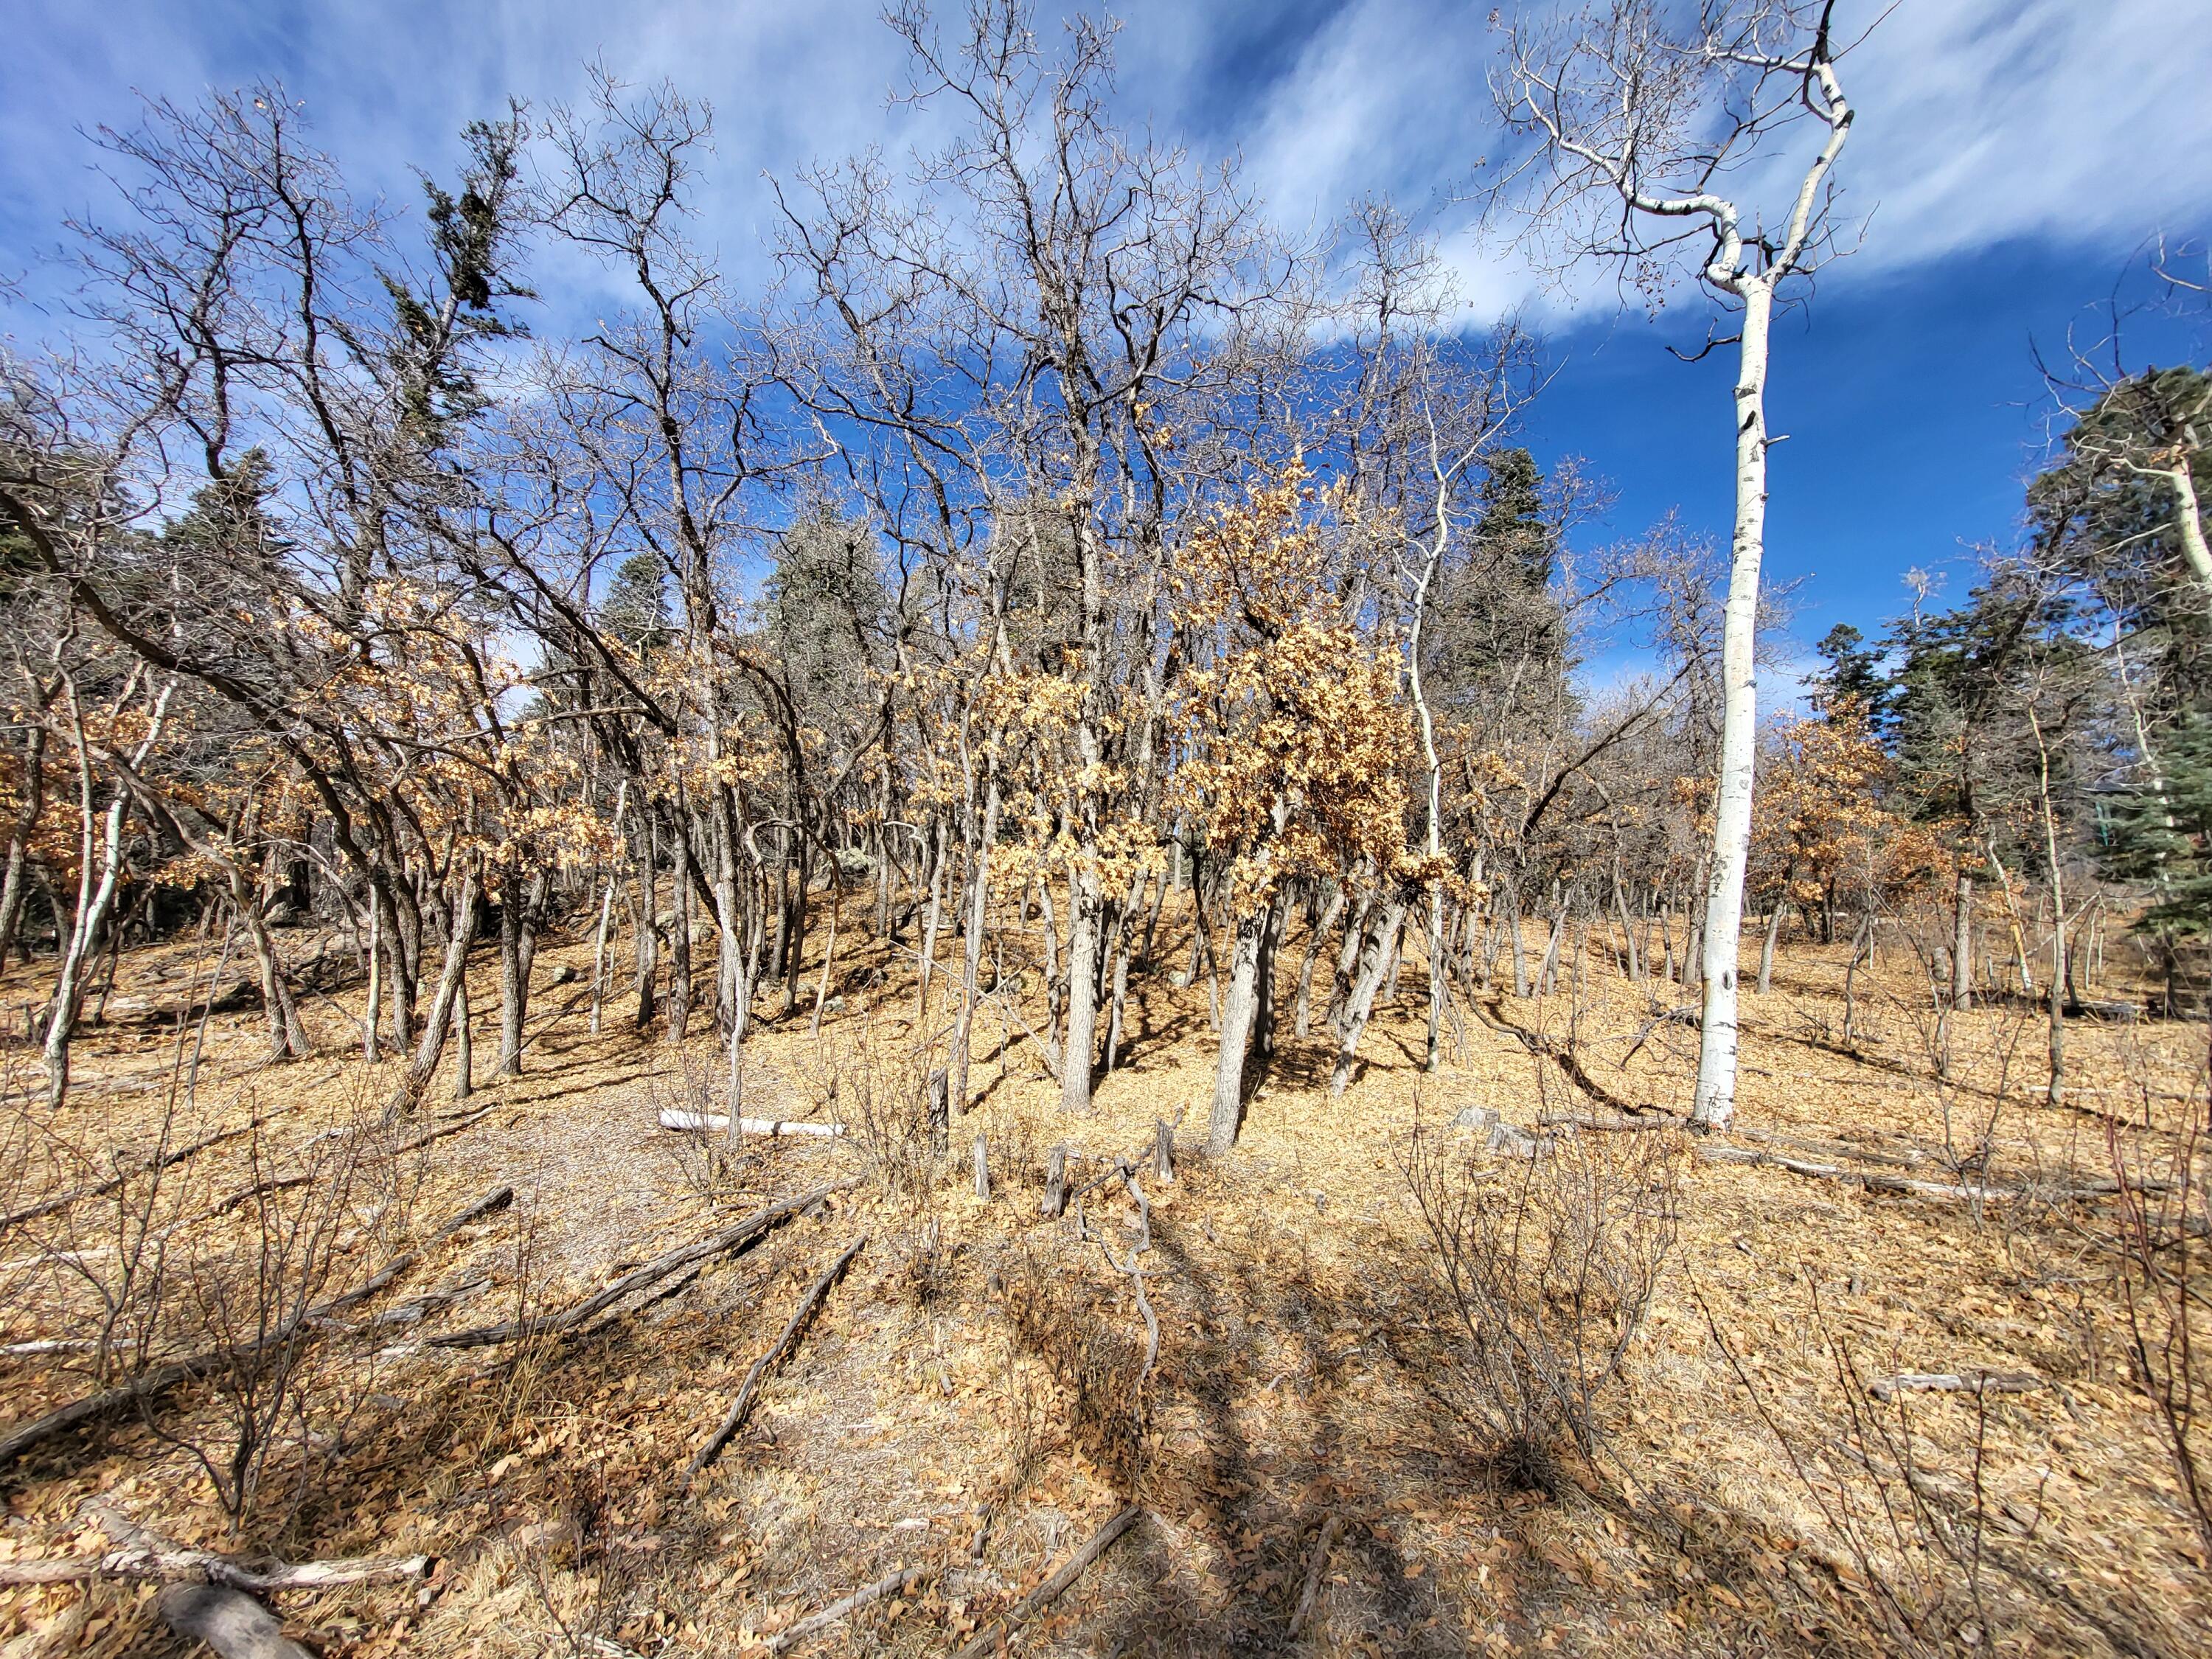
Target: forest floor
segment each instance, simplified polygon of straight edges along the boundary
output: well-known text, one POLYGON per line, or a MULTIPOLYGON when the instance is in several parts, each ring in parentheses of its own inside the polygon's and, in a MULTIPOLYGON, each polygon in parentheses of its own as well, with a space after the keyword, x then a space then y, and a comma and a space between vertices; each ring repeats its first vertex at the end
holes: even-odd
MULTIPOLYGON (((82 1341, 106 1303, 163 1358, 198 1333, 238 1341, 268 1325, 207 1217, 251 1218, 258 1261, 327 1260, 315 1284, 338 1291, 413 1247, 421 1258, 317 1329, 283 1401, 214 1374, 1 1468, 0 1565, 107 1549, 88 1506, 102 1499, 171 1540, 290 1560, 422 1553, 428 1578, 276 1595, 288 1631, 330 1656, 1020 1652, 1035 1655, 2212 1651, 2212 1583, 2154 1411, 2132 1382, 2115 1266, 2114 1161, 2168 1174, 2205 1099, 2201 1023, 2069 1021, 2066 1102, 2047 1103, 2042 1011, 2008 1002, 1956 1017, 1948 1080, 1934 1076, 1924 980, 1904 949, 1856 973, 1845 1033, 1844 947, 1786 946, 1769 994, 1747 995, 1738 1128, 1724 1139, 1597 1128, 1519 1159, 1455 1121, 1486 1109, 1532 1132, 1559 1113, 1663 1123, 1688 1106, 1696 1033, 1662 1017, 1690 997, 1593 964, 1562 994, 1486 994, 1424 1073, 1426 990, 1414 962, 1366 1035, 1360 1075, 1332 1099, 1326 1037, 1284 1031, 1231 1156, 1200 1156, 1215 1050, 1206 986, 1133 975, 1126 1064, 1100 1079, 1092 1115, 1069 1119, 1031 1042, 984 1013, 973 1081, 983 1097, 933 1161, 921 1112, 912 968, 847 927, 818 1036, 808 994, 747 1040, 745 1112, 849 1124, 843 1138, 701 1139, 656 1127, 662 1107, 720 1110, 726 1066, 708 1030, 678 1048, 607 1010, 593 1035, 578 995, 589 940, 543 947, 523 1074, 495 1079, 495 961, 477 966, 476 1093, 456 1103, 446 1076, 371 1159, 334 1160, 400 1074, 358 1060, 360 986, 309 1000, 315 1058, 269 1068, 258 1009, 88 1030, 67 1107, 46 1117, 35 1051, 10 1048, 0 1210, 11 1216, 112 1175, 114 1157, 238 1131, 167 1168, 0 1228, 0 1437, 92 1388, 82 1341), (1590 1440, 1502 1458, 1407 1172, 1422 1163, 1505 1203, 1551 1168, 1600 1182, 1637 1150, 1674 1243, 1617 1382, 1596 1393, 1590 1440), (784 1226, 620 1299, 575 1329, 462 1347, 431 1338, 570 1306, 643 1262, 790 1194, 853 1178, 784 1226), (720 1460, 687 1484, 685 1468, 825 1267, 864 1238, 720 1460), (270 1446, 256 1504, 234 1535, 214 1494, 248 1420, 270 1446), (1869 1393, 1878 1377, 1980 1370, 2021 1375, 2022 1392, 1869 1393), (1022 1600, 1129 1505, 1136 1521, 1032 1617, 1022 1600), (792 1644, 781 1635, 860 1587, 912 1571, 894 1589, 792 1644), (421 1249, 441 1220, 501 1184, 515 1200, 421 1249), (1084 1196, 1055 1218, 1040 1203, 1054 1146, 1084 1196), (1173 1127, 1175 1179, 1147 1161, 1160 1121, 1173 1127), (968 1148, 981 1134, 994 1190, 974 1195, 968 1148), (1132 1261, 1159 1333, 1147 1370, 1132 1261)), ((0 1656, 182 1654, 139 1583, 0 1589, 0 1656)), ((116 994, 158 1009, 207 970, 212 945, 186 941, 128 954, 116 994)), ((38 964, 0 977, 0 1010, 41 999, 38 964)))

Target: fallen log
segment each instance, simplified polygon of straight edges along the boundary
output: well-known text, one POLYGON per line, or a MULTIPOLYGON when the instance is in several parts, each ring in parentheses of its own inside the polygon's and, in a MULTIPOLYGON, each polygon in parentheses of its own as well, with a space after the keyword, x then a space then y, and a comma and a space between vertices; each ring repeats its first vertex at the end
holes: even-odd
POLYGON ((106 1421, 152 1402, 186 1382, 215 1372, 218 1368, 283 1346, 329 1323, 332 1316, 377 1294, 463 1225, 512 1201, 512 1188, 497 1187, 447 1220, 422 1247, 394 1256, 362 1284, 308 1310, 261 1339, 198 1354, 158 1367, 124 1384, 74 1401, 10 1431, 0 1443, 0 1468, 7 1468, 32 1449, 68 1431, 106 1421))
POLYGON ((1325 1522, 1310 1560, 1301 1595, 1288 1626, 1287 1636, 1294 1639, 1307 1623, 1317 1598, 1320 1584, 1330 1549, 1342 1526, 1340 1516, 1331 1515, 1325 1522))
POLYGON ((1869 1384, 1868 1392, 1875 1399, 1887 1404, 1902 1392, 1964 1392, 1984 1395, 1994 1393, 2028 1393, 2045 1386, 2044 1379, 2033 1373, 1966 1370, 1954 1373, 1903 1373, 1890 1377, 1875 1379, 1869 1384))
POLYGON ((535 1335, 561 1334, 577 1328, 594 1316, 636 1291, 715 1255, 741 1251, 777 1225, 835 1194, 855 1187, 860 1177, 854 1176, 820 1186, 784 1200, 703 1239, 668 1251, 621 1277, 611 1285, 555 1314, 538 1316, 430 1337, 428 1346, 464 1347, 505 1343, 535 1335))
POLYGON ((175 1633, 203 1642, 224 1659, 315 1659, 309 1650, 283 1636, 280 1620, 258 1602, 239 1590, 215 1585, 172 1585, 155 1597, 156 1613, 175 1633))
MULTIPOLYGON (((2109 1179, 2087 1181, 2063 1186, 2045 1186, 2031 1182, 2024 1186, 1960 1185, 1901 1176, 1820 1163, 1751 1148, 1717 1145, 1700 1146, 1698 1155, 1707 1162, 1771 1167, 1807 1178, 1835 1180, 1858 1184, 1869 1190, 1948 1201, 2014 1201, 2030 1197, 2053 1200, 2085 1200, 2117 1195, 2119 1183, 2109 1179)), ((2164 1183, 2130 1183, 2130 1190, 2154 1193, 2167 1189, 2164 1183)))
POLYGON ((684 1474, 687 1483, 714 1462, 742 1428, 750 1409, 757 1385, 765 1374, 792 1350, 805 1325, 830 1288, 866 1243, 867 1234, 856 1236, 837 1257, 813 1280, 775 1343, 750 1366, 736 1398, 713 1435, 693 1457, 684 1474))
MULTIPOLYGON (((846 1133, 845 1125, 741 1116, 738 1119, 738 1133, 771 1137, 793 1136, 838 1137, 846 1133)), ((716 1132, 726 1133, 731 1121, 725 1114, 702 1114, 665 1109, 659 1115, 659 1127, 667 1130, 696 1133, 716 1132)))
POLYGON ((1142 1512, 1139 1505, 1130 1505, 1105 1523, 1060 1569, 958 1650, 955 1659, 979 1659, 999 1651, 1001 1644, 1012 1632, 1064 1592, 1100 1555, 1133 1526, 1142 1512))
POLYGON ((1858 1183, 1868 1189, 1947 1201, 1994 1201, 2020 1196, 2008 1188, 1954 1185, 1815 1163, 1753 1148, 1709 1145, 1699 1147, 1699 1156, 1707 1162, 1776 1168, 1807 1178, 1834 1180, 1858 1183))
POLYGON ((919 1567, 902 1570, 860 1589, 768 1639, 766 1645, 769 1652, 779 1655, 830 1625, 839 1622, 863 1607, 886 1596, 902 1593, 927 1576, 932 1569, 919 1567))

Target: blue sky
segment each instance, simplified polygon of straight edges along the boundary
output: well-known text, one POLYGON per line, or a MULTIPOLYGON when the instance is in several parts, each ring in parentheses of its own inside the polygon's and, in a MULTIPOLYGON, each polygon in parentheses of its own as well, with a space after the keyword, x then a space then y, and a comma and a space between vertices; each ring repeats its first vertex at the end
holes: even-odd
MULTIPOLYGON (((1784 320, 1776 337, 1771 424, 1790 439, 1774 452, 1769 568, 1800 587, 1796 634, 1808 642, 1838 619, 1873 630, 1901 605, 1903 570, 1955 565, 1947 592, 1963 594, 1967 548, 2010 536, 2047 411, 2029 349, 2060 349, 2151 236, 2202 243, 2212 218, 2212 0, 1905 0, 1845 66, 1860 120, 1840 169, 1851 214, 1870 219, 1862 252, 1828 270, 1811 306, 1784 320)), ((184 99, 261 76, 282 78, 354 183, 413 204, 412 166, 448 169, 459 126, 518 93, 541 105, 578 94, 587 57, 635 81, 666 76, 715 105, 719 144, 698 226, 739 287, 765 276, 763 175, 875 143, 894 151, 927 135, 927 118, 885 107, 901 61, 870 0, 483 0, 465 9, 405 0, 111 0, 99 7, 3 0, 9 52, 0 58, 0 271, 23 272, 33 300, 61 297, 35 256, 102 189, 76 127, 131 120, 137 92, 184 99)), ((1704 302, 1685 290, 1656 321, 1616 313, 1607 284, 1540 283, 1511 250, 1470 237, 1460 198, 1478 159, 1496 150, 1485 78, 1493 46, 1484 0, 1138 0, 1120 8, 1122 111, 1206 155, 1240 155, 1249 182, 1294 229, 1317 229, 1362 191, 1389 191, 1443 234, 1474 324, 1517 305, 1540 322, 1565 365, 1529 425, 1539 453, 1578 453, 1619 491, 1616 508, 1590 538, 1626 536, 1678 506, 1689 526, 1725 538, 1731 485, 1727 362, 1678 363, 1661 346, 1704 338, 1704 302)), ((2130 323, 2131 356, 2163 362, 2206 349, 2203 332, 2147 316, 2130 323)), ((0 312, 20 345, 51 329, 51 313, 22 302, 0 312)), ((1753 193, 1786 188, 1787 156, 1753 193)), ((1846 19, 1873 16, 1873 0, 1845 0, 1846 19)))

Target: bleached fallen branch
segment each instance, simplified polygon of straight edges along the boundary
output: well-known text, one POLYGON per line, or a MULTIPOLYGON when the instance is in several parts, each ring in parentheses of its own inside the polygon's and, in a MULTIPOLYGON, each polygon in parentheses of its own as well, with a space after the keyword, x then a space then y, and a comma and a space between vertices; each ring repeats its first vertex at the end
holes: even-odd
POLYGON ((787 1198, 707 1237, 662 1254, 592 1295, 558 1312, 442 1334, 428 1339, 429 1346, 465 1347, 505 1343, 533 1335, 566 1333, 580 1326, 594 1316, 638 1291, 699 1261, 745 1249, 774 1227, 835 1194, 856 1186, 859 1177, 848 1177, 787 1198))
POLYGON ((1820 1164, 1752 1148, 1709 1145, 1699 1147, 1699 1156, 1707 1162, 1776 1168, 1799 1176, 1855 1182, 1872 1190, 1948 1201, 1992 1201, 2017 1197, 2019 1194, 2004 1188, 1961 1186, 1820 1164))
POLYGON ((1984 1395, 1994 1393, 2027 1393, 2045 1387, 2044 1379, 2033 1373, 1968 1370, 1955 1373, 1905 1373, 1870 1382, 1867 1391, 1874 1399, 1886 1403, 1904 1392, 1964 1392, 1984 1395))
POLYGON ((1003 1639, 1065 1591, 1100 1555, 1133 1526, 1142 1512, 1140 1506, 1130 1505, 1106 1522, 1060 1568, 959 1650, 955 1659, 978 1659, 998 1651, 1003 1639))
MULTIPOLYGON (((1996 1202, 2033 1198, 2052 1201, 2093 1200, 2117 1195, 2118 1184, 2108 1179, 2083 1181, 2063 1185, 1962 1185, 1918 1179, 1804 1159, 1752 1148, 1718 1145, 1699 1146, 1699 1156, 1707 1162, 1774 1168, 1807 1178, 1841 1181, 1858 1184, 1869 1190, 1951 1202, 1996 1202)), ((2139 1189, 2148 1192, 2164 1190, 2159 1183, 2144 1183, 2139 1189)))
MULTIPOLYGON (((741 1116, 738 1119, 738 1133, 749 1135, 836 1137, 846 1133, 845 1126, 838 1124, 741 1116)), ((709 1132, 727 1133, 731 1121, 726 1115, 697 1113, 664 1109, 659 1115, 659 1126, 666 1130, 696 1133, 709 1132)))
POLYGON ((209 1552, 149 1543, 118 1548, 99 1556, 51 1558, 0 1562, 0 1585, 11 1587, 75 1583, 101 1579, 216 1583, 257 1594, 325 1589, 422 1577, 428 1566, 428 1557, 343 1559, 253 1567, 209 1552))
POLYGON ((763 1376, 790 1352, 809 1318, 833 1285, 867 1242, 867 1234, 858 1235, 815 1279, 803 1297, 777 1340, 750 1367, 734 1401, 715 1431, 692 1459, 684 1476, 688 1481, 713 1462, 744 1425, 751 1407, 757 1388, 763 1376))
POLYGON ((928 1575, 931 1569, 918 1567, 902 1570, 862 1588, 768 1639, 766 1645, 771 1653, 781 1654, 819 1631, 846 1618, 861 1607, 890 1595, 900 1594, 928 1575))
POLYGON ((0 1563, 0 1584, 11 1587, 114 1580, 167 1583, 155 1604, 160 1617, 176 1632, 206 1643, 225 1659, 313 1659, 307 1650, 283 1637, 280 1620, 252 1596, 288 1590, 309 1590, 422 1577, 429 1565, 427 1556, 355 1558, 292 1564, 250 1565, 215 1553, 181 1547, 144 1528, 104 1498, 86 1504, 85 1514, 103 1529, 115 1547, 100 1556, 46 1559, 0 1563))

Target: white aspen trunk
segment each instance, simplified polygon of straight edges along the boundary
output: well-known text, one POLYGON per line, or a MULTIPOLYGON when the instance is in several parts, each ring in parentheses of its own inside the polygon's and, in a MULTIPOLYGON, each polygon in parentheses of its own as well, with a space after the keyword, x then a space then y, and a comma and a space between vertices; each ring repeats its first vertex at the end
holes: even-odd
POLYGON ((1734 1115, 1739 1054, 1738 977, 1742 901, 1750 837, 1756 744, 1755 635, 1766 496, 1766 436, 1764 406, 1772 295, 1765 282, 1747 278, 1741 287, 1745 305, 1735 404, 1736 425, 1736 497, 1729 586, 1724 610, 1723 647, 1723 732, 1702 944, 1703 1010, 1699 1064, 1691 1123, 1705 1130, 1724 1129, 1734 1115))
POLYGON ((588 1029, 595 1036, 600 1031, 605 978, 605 960, 611 915, 614 880, 611 874, 605 882, 599 920, 595 934, 592 973, 592 987, 588 1029))
MULTIPOLYGON (((89 750, 74 684, 70 690, 80 781, 81 833, 79 899, 75 921, 60 966, 44 1038, 43 1057, 48 1073, 48 1108, 58 1109, 65 1102, 69 1083, 70 1046, 83 997, 85 963, 99 942, 119 884, 123 830, 128 796, 118 789, 105 817, 106 843, 97 888, 93 885, 94 823, 89 750)), ((176 682, 173 679, 155 701, 148 731, 132 757, 133 769, 143 765, 160 738, 176 682)))
POLYGON ((987 781, 986 802, 979 840, 970 859, 969 907, 963 948, 961 1000, 949 1057, 951 1109, 955 1114, 964 1114, 969 1108, 969 1077, 974 1016, 979 994, 981 956, 987 922, 991 846, 996 836, 1000 803, 999 785, 994 763, 987 781))
POLYGON ((2212 598, 2212 548, 2208 543, 2193 481, 2190 454, 2183 453, 2179 465, 2165 475, 2175 495, 2175 520, 2185 558, 2191 572, 2208 598, 2212 598))
POLYGON ((923 943, 918 969, 916 1029, 926 1029, 929 1022, 929 999, 941 918, 945 873, 948 858, 948 834, 944 825, 935 826, 933 856, 929 873, 929 895, 926 915, 923 943))

